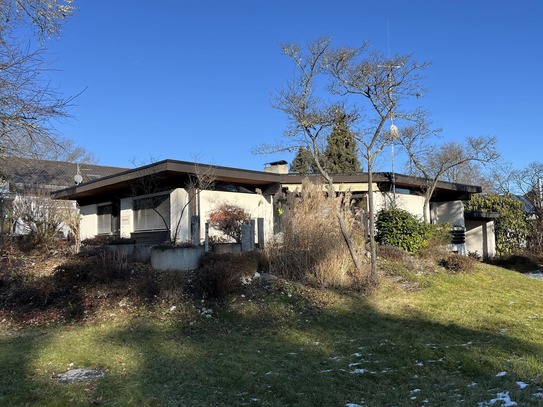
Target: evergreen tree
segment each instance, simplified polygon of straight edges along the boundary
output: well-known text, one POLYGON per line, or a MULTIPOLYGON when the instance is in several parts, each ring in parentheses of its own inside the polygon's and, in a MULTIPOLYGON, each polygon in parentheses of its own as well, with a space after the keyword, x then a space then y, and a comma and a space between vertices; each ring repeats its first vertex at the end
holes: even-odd
POLYGON ((290 166, 290 172, 297 173, 310 174, 317 173, 315 161, 309 149, 304 146, 300 146, 298 151, 290 166))
POLYGON ((327 142, 327 146, 324 153, 324 163, 326 170, 329 174, 352 174, 360 171, 360 163, 358 159, 357 148, 353 133, 349 128, 349 117, 343 112, 337 112, 335 123, 329 136, 327 142))

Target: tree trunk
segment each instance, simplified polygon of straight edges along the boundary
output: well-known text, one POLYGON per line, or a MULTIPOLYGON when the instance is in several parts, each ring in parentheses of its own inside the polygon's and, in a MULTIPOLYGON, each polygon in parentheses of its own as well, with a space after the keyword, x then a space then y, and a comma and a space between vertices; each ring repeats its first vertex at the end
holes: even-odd
POLYGON ((368 195, 369 225, 370 247, 370 258, 371 268, 370 275, 373 282, 378 283, 377 260, 376 250, 375 235, 375 224, 374 215, 375 217, 373 190, 373 180, 372 165, 371 160, 368 160, 368 195))
POLYGON ((346 226, 344 218, 340 208, 336 208, 336 214, 339 224, 341 232, 347 246, 354 265, 358 274, 362 270, 362 266, 355 249, 346 226))
POLYGON ((423 216, 425 223, 429 224, 431 220, 430 211, 430 201, 433 194, 435 190, 435 182, 434 185, 429 186, 424 195, 423 212, 423 216))
POLYGON ((424 198, 423 211, 423 215, 425 223, 430 223, 430 200, 428 196, 426 194, 424 198))

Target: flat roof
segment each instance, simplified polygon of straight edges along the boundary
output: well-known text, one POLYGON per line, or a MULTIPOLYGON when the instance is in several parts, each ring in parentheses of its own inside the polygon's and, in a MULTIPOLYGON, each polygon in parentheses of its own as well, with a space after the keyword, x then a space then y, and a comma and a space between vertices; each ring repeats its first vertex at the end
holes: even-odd
MULTIPOLYGON (((52 197, 56 199, 87 200, 99 196, 128 196, 133 194, 133 186, 141 179, 155 177, 159 179, 163 189, 184 187, 190 175, 204 174, 212 178, 215 182, 242 186, 253 190, 258 188, 269 193, 273 193, 283 184, 300 184, 306 178, 323 180, 321 176, 316 174, 301 174, 297 173, 281 174, 270 172, 249 170, 167 159, 155 163, 128 170, 53 192, 52 197)), ((434 200, 442 195, 444 200, 457 199, 468 199, 470 194, 483 192, 481 187, 477 186, 444 182, 438 182, 434 196, 434 200)), ((427 183, 426 179, 398 174, 394 174, 395 188, 424 189, 427 183)), ((368 182, 368 173, 355 173, 353 174, 336 174, 332 175, 335 184, 349 184, 353 186, 360 185, 368 182)), ((392 185, 393 173, 378 172, 373 174, 373 181, 385 189, 392 185)))

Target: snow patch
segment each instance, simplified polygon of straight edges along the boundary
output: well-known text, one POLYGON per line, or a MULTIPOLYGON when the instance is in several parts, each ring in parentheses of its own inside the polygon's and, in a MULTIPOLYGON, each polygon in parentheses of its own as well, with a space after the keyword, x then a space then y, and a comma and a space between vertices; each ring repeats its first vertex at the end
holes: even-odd
POLYGON ((516 383, 519 387, 520 389, 524 389, 530 385, 526 383, 521 381, 517 381, 516 383))
POLYGON ((505 392, 498 393, 496 398, 492 399, 487 402, 481 402, 476 406, 481 407, 492 406, 499 402, 500 402, 499 406, 502 407, 511 407, 519 405, 515 402, 511 400, 510 396, 508 391, 507 391, 505 392))

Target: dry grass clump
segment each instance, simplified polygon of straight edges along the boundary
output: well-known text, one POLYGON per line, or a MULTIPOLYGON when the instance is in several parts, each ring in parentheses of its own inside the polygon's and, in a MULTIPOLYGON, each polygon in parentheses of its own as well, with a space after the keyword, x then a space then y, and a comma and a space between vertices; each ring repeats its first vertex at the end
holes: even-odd
POLYGON ((456 273, 461 272, 473 272, 475 268, 476 260, 472 257, 460 255, 455 253, 449 253, 446 257, 441 260, 440 263, 446 270, 456 273))
POLYGON ((409 258, 410 254, 404 250, 398 247, 390 245, 379 245, 377 248, 377 253, 379 258, 386 260, 401 262, 405 261, 409 258))
POLYGON ((289 202, 289 209, 287 217, 283 224, 283 237, 282 242, 273 245, 269 251, 270 271, 286 278, 312 283, 324 287, 352 287, 366 284, 365 278, 354 273, 353 263, 338 225, 337 208, 341 208, 341 214, 345 219, 354 241, 363 239, 356 239, 355 234, 363 236, 361 225, 356 221, 349 208, 350 196, 330 197, 323 193, 323 188, 321 184, 315 184, 305 179, 300 194, 289 202))

